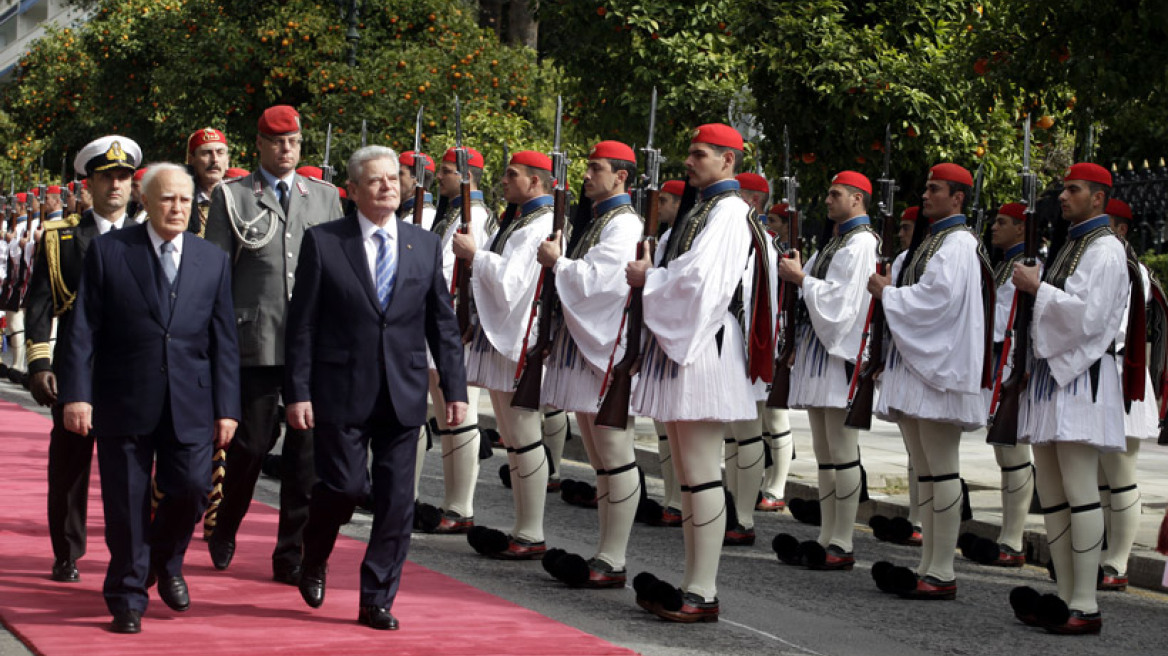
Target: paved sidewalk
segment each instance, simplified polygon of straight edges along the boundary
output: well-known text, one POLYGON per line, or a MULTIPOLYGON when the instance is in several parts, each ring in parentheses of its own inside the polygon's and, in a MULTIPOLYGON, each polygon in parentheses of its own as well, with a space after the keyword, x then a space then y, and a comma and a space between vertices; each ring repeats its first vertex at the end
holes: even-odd
MULTIPOLYGON (((1153 550, 1168 502, 1168 447, 1158 446, 1153 439, 1142 444, 1137 467, 1142 509, 1141 522, 1129 564, 1130 585, 1161 591, 1168 591, 1162 584, 1166 558, 1153 550)), ((861 456, 867 475, 871 501, 860 505, 858 521, 864 525, 872 515, 903 516, 908 515, 907 456, 897 425, 874 419, 872 430, 860 436, 861 456)), ((1000 472, 991 447, 985 443, 985 430, 964 434, 961 445, 961 473, 969 487, 974 519, 964 523, 962 529, 992 539, 996 538, 1000 527, 1000 472)), ((796 457, 791 467, 786 497, 817 498, 816 479, 817 470, 806 412, 795 410, 790 412, 796 457)), ((636 424, 637 462, 649 477, 659 477, 660 469, 657 457, 658 438, 652 421, 638 417, 636 424)), ((1032 513, 1027 520, 1024 551, 1030 564, 1044 564, 1050 559, 1042 517, 1032 513)), ((581 441, 576 437, 566 443, 564 458, 588 462, 581 441)), ((480 424, 486 427, 494 427, 494 416, 487 395, 482 395, 480 403, 480 424)), ((572 416, 572 435, 580 435, 572 416)))

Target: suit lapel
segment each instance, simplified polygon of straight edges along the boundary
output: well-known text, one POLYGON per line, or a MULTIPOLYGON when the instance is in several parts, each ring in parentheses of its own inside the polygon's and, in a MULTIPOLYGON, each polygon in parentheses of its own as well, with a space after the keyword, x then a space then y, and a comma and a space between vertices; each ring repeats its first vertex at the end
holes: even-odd
MULTIPOLYGON (((414 247, 411 232, 408 228, 404 228, 404 222, 399 221, 397 228, 397 254, 396 279, 388 307, 387 312, 395 308, 399 296, 398 291, 401 287, 402 281, 406 279, 415 265, 415 258, 414 247)), ((408 299, 402 302, 413 302, 408 299)))
POLYGON ((342 240, 342 246, 357 277, 361 282, 367 296, 374 308, 376 313, 380 315, 381 311, 380 303, 373 285, 359 222, 355 214, 351 214, 345 220, 349 222, 349 234, 342 240))
MULTIPOLYGON (((274 215, 287 222, 287 218, 284 214, 283 210, 278 200, 275 189, 267 184, 267 179, 263 174, 258 171, 253 174, 258 182, 261 192, 258 198, 258 203, 263 207, 271 211, 274 215)), ((291 209, 291 199, 290 201, 290 211, 291 209)))
POLYGON ((134 242, 130 245, 135 247, 128 249, 127 258, 127 264, 130 269, 149 308, 152 315, 159 324, 166 326, 167 322, 163 321, 158 294, 158 282, 155 275, 155 258, 151 244, 145 228, 140 225, 129 229, 134 230, 134 242))

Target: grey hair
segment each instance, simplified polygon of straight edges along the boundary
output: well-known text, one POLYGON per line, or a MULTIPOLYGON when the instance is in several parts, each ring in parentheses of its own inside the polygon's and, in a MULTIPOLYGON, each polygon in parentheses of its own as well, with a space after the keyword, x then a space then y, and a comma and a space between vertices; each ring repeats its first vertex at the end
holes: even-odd
POLYGON ((163 172, 171 171, 183 173, 190 186, 190 193, 194 193, 194 180, 190 176, 188 169, 184 166, 168 162, 150 163, 140 183, 141 194, 145 195, 152 186, 156 177, 163 172))
POLYGON ((363 171, 365 164, 370 161, 382 159, 391 159, 396 165, 398 161, 398 154, 392 149, 388 147, 377 145, 370 145, 357 149, 350 157, 347 164, 347 172, 349 180, 355 182, 359 180, 363 171))

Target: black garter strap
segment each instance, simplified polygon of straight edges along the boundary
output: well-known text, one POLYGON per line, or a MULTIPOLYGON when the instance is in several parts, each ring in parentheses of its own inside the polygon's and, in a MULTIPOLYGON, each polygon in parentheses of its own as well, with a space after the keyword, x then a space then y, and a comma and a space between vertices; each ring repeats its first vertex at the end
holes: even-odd
POLYGON ((752 437, 738 442, 739 447, 746 446, 756 443, 761 442, 763 438, 760 434, 759 436, 752 437))
POLYGON ((667 441, 668 439, 668 435, 658 435, 659 442, 660 441, 667 441))
POLYGON ((934 481, 934 477, 930 476, 923 476, 923 475, 917 477, 919 483, 932 482, 934 481))
POLYGON ((694 486, 680 486, 680 490, 683 492, 690 492, 691 494, 722 487, 723 484, 721 480, 718 480, 694 486))
POLYGON ((596 476, 611 476, 623 473, 636 468, 636 462, 632 462, 609 470, 599 469, 596 470, 596 476))
POLYGON ((542 415, 546 418, 554 417, 560 414, 564 414, 564 410, 555 410, 545 413, 542 415))
POLYGON ((828 470, 832 470, 836 469, 836 466, 832 464, 819 464, 817 468, 821 471, 828 470))
POLYGON ((1009 473, 1022 470, 1031 466, 1031 463, 1027 462, 1018 465, 1006 467, 1001 467, 1001 472, 1005 473, 1009 473))
POLYGON ((1098 490, 1101 491, 1109 491, 1110 489, 1109 485, 1103 484, 1105 485, 1102 485, 1098 486, 1098 490))
POLYGON ((1080 506, 1076 506, 1070 507, 1071 514, 1080 513, 1098 509, 1101 509, 1101 503, 1095 502, 1096 503, 1087 504, 1080 506))
POLYGON ((513 448, 507 447, 505 451, 519 455, 543 446, 543 439, 523 447, 513 448))
POLYGON ((836 470, 842 470, 861 466, 861 460, 856 460, 848 463, 834 465, 836 470))
MULTIPOLYGON (((1051 514, 1059 512, 1066 510, 1070 508, 1069 503, 1065 502, 1054 506, 1048 507, 1044 507, 1040 508, 1040 514, 1051 514)), ((1099 504, 1096 504, 1098 508, 1099 504)))
POLYGON ((787 431, 780 433, 772 433, 771 435, 772 439, 785 437, 791 435, 791 431, 787 429, 787 431))
POLYGON ((959 473, 953 473, 951 474, 941 475, 932 477, 932 481, 935 483, 940 482, 959 479, 960 477, 959 473))
POLYGON ((448 429, 445 431, 441 431, 440 434, 456 435, 474 430, 479 430, 479 424, 473 424, 453 429, 448 429))
POLYGON ((1124 487, 1112 489, 1111 492, 1113 495, 1135 490, 1138 488, 1137 484, 1132 484, 1124 487))

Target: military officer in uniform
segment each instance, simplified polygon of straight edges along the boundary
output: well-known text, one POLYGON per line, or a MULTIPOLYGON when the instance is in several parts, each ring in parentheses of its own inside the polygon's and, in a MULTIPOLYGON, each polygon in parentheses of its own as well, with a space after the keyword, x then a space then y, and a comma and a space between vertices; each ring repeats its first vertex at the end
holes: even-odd
POLYGON ((53 356, 66 344, 73 319, 73 308, 83 269, 84 258, 91 241, 101 234, 124 227, 132 173, 142 158, 139 146, 127 137, 112 135, 95 140, 78 152, 74 165, 77 173, 93 182, 95 203, 94 208, 62 218, 60 211, 51 203, 53 187, 49 188, 48 214, 41 245, 37 250, 27 301, 27 355, 31 392, 36 402, 52 408, 53 426, 50 433, 48 460, 48 523, 54 558, 51 579, 62 582, 77 582, 81 577, 76 563, 86 552, 86 517, 89 477, 95 438, 66 431, 53 366, 53 356), (57 323, 56 348, 50 346, 54 319, 57 323))
POLYGON ((200 237, 204 236, 211 203, 211 195, 213 190, 224 178, 229 167, 230 152, 226 136, 220 131, 210 127, 206 127, 193 133, 188 137, 186 162, 195 182, 195 199, 189 229, 200 237))
MULTIPOLYGON (((300 245, 307 228, 342 216, 338 193, 334 185, 296 174, 302 139, 299 113, 292 106, 278 105, 265 110, 258 123, 256 146, 260 154, 260 170, 214 188, 204 237, 226 251, 233 260, 233 293, 241 363, 242 421, 227 454, 223 493, 216 526, 207 543, 214 567, 227 569, 235 552, 235 535, 249 506, 264 456, 275 445, 283 383, 285 313, 292 293, 300 245)), ((311 430, 286 430, 281 461, 280 521, 273 559, 273 579, 293 586, 299 582, 303 531, 307 521, 310 490, 314 482, 311 430)))

